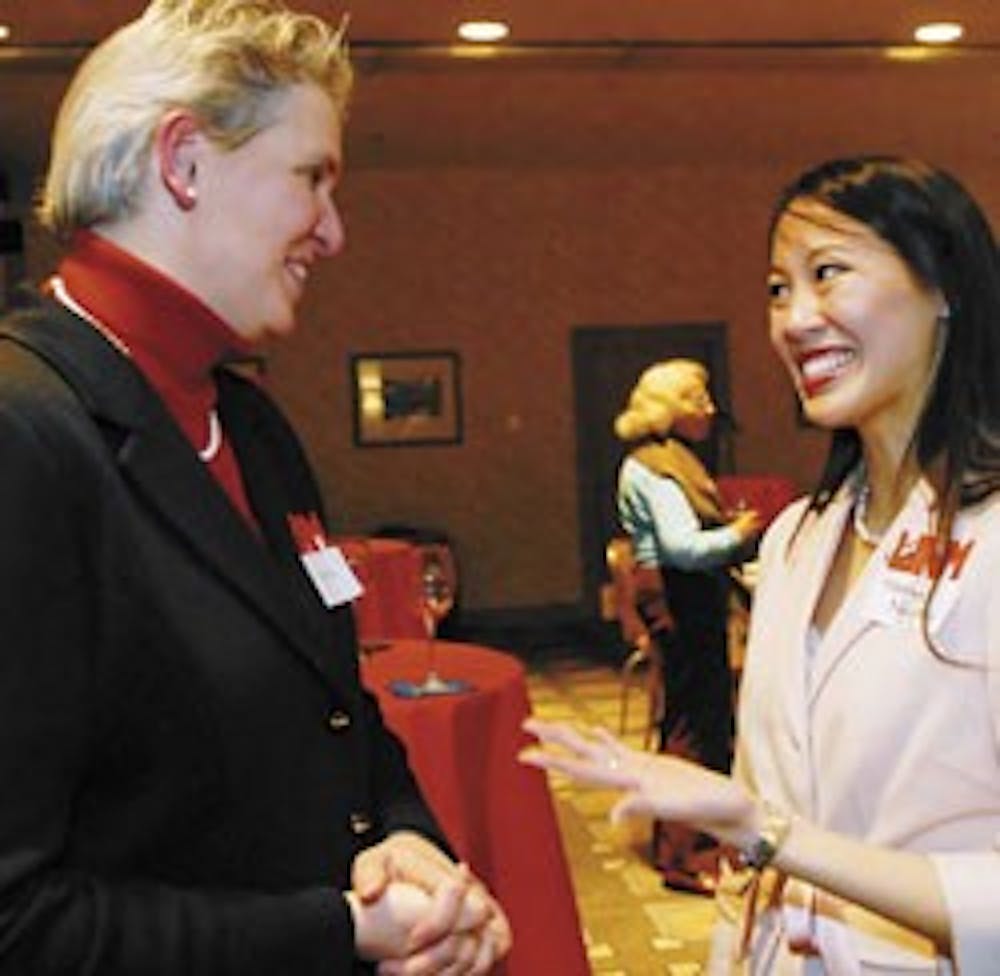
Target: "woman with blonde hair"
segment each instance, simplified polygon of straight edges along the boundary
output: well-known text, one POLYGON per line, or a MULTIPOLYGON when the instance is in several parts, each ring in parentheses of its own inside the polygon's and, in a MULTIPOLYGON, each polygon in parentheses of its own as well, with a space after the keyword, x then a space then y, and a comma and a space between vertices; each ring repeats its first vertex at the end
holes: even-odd
MULTIPOLYGON (((732 688, 727 649, 727 619, 731 583, 727 568, 748 558, 762 523, 756 511, 743 511, 730 521, 725 517, 715 482, 690 446, 708 438, 716 409, 707 388, 708 374, 702 363, 675 358, 646 368, 631 392, 627 407, 615 420, 616 435, 630 446, 619 473, 618 508, 620 521, 633 543, 639 606, 661 658, 664 687, 664 706, 660 727, 660 750, 688 757, 722 773, 730 767, 732 732, 732 688)), ((710 839, 679 825, 659 823, 654 836, 654 858, 669 886, 706 893, 714 890, 719 849, 710 839)))
POLYGON ((82 65, 59 110, 40 215, 68 248, 35 307, 0 323, 0 885, 0 972, 40 976, 245 976, 488 972, 511 943, 503 911, 463 866, 457 865, 373 697, 362 689, 350 603, 356 583, 326 535, 320 494, 300 444, 281 413, 259 386, 224 367, 266 337, 288 335, 309 277, 344 245, 344 229, 333 197, 342 167, 342 131, 351 78, 340 30, 273 0, 154 0, 143 14, 99 45, 82 65))

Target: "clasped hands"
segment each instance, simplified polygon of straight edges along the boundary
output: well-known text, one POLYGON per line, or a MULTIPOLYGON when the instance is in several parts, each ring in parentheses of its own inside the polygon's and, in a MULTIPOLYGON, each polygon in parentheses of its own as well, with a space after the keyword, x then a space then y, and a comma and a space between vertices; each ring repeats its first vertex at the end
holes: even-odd
POLYGON ((354 917, 356 950, 361 958, 377 963, 378 976, 430 976, 436 974, 483 976, 510 949, 511 933, 504 911, 464 864, 456 864, 428 840, 415 832, 401 831, 357 855, 352 869, 352 890, 345 895, 354 917))

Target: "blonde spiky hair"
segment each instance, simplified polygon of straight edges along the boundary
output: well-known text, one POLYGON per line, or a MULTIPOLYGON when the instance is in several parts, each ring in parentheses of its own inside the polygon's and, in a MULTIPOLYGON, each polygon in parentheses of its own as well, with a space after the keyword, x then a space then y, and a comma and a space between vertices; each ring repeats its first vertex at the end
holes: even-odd
POLYGON ((343 118, 354 79, 345 48, 346 17, 336 28, 318 17, 293 12, 279 0, 153 0, 139 18, 125 25, 94 49, 78 70, 60 106, 53 133, 51 159, 38 209, 39 220, 62 238, 77 229, 127 216, 137 208, 157 125, 170 109, 187 108, 199 117, 208 135, 225 148, 235 148, 271 123, 278 95, 296 84, 313 84, 325 91, 343 118))

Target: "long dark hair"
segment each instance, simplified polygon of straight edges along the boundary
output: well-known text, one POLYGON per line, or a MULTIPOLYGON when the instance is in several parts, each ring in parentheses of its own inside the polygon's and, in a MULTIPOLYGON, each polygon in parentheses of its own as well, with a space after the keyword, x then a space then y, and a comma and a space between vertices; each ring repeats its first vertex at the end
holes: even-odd
MULTIPOLYGON (((915 160, 886 156, 860 156, 829 161, 804 173, 780 194, 771 217, 770 239, 782 214, 797 200, 816 201, 863 224, 892 246, 919 281, 943 295, 949 315, 937 372, 913 436, 912 445, 919 468, 934 487, 940 501, 938 533, 940 543, 945 545, 958 508, 983 500, 1000 486, 1000 260, 992 230, 978 205, 956 179, 944 171, 915 160)), ((861 443, 855 429, 837 429, 833 434, 829 452, 810 507, 820 512, 861 459, 861 443)))

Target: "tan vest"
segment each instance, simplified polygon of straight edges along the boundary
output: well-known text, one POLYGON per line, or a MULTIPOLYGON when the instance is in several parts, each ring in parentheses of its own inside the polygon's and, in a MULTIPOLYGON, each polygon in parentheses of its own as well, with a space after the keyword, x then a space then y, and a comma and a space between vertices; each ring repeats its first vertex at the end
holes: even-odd
POLYGON ((687 499, 703 523, 709 526, 721 525, 726 521, 723 514, 721 500, 716 483, 698 457, 680 441, 673 439, 662 441, 648 440, 639 445, 630 453, 631 457, 655 474, 673 479, 679 484, 687 499))

